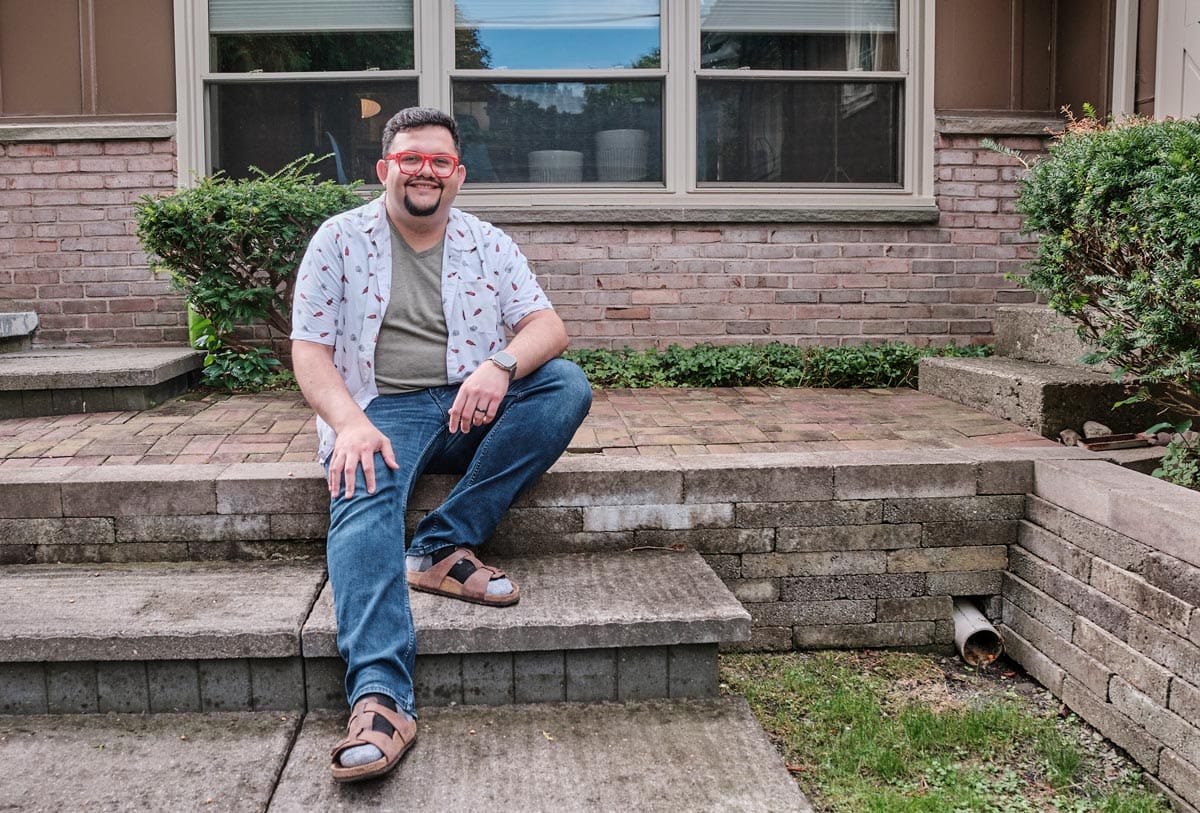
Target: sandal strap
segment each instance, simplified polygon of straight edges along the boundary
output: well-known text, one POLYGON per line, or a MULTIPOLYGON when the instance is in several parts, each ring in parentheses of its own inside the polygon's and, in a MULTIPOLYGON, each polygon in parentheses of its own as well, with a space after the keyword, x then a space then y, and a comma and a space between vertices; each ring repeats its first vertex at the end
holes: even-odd
POLYGON ((401 745, 410 741, 417 731, 414 722, 374 700, 359 701, 354 708, 347 726, 347 736, 337 743, 331 751, 331 756, 335 757, 342 751, 350 747, 366 744, 374 745, 388 757, 397 746, 396 739, 399 738, 401 745), (393 727, 394 733, 389 736, 372 728, 374 715, 380 715, 393 727))
POLYGON ((436 590, 449 575, 450 570, 461 561, 467 560, 477 568, 464 585, 464 590, 477 597, 481 597, 486 594, 486 581, 505 577, 504 572, 497 568, 483 564, 469 547, 457 547, 455 551, 419 575, 418 582, 421 586, 436 590), (472 582, 479 583, 476 577, 482 573, 487 576, 483 588, 471 588, 472 582))

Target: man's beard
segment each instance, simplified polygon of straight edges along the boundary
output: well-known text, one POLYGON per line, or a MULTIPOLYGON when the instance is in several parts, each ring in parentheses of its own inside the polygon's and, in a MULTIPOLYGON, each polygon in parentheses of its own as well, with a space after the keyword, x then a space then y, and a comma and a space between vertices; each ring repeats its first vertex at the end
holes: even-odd
POLYGON ((439 187, 439 192, 437 200, 429 206, 425 207, 420 207, 415 204, 409 196, 406 188, 403 197, 403 203, 407 211, 411 216, 418 217, 426 217, 434 215, 439 209, 441 201, 441 196, 443 189, 439 187))

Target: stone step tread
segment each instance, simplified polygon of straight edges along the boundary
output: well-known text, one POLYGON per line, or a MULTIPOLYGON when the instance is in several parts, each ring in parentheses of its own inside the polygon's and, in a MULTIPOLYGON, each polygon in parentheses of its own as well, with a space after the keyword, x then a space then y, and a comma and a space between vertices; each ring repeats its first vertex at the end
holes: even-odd
MULTIPOLYGON (((521 586, 521 601, 509 608, 485 607, 414 591, 411 598, 420 654, 440 654, 676 645, 746 640, 750 633, 750 616, 696 551, 645 550, 610 553, 580 553, 493 560, 485 556, 485 562, 500 567, 521 586)), ((337 656, 332 590, 327 584, 302 632, 305 657, 337 656)))
POLYGON ((0 355, 0 391, 67 389, 90 389, 114 387, 142 387, 156 385, 201 368, 204 353, 185 347, 103 348, 31 349, 0 355))
POLYGON ((270 812, 354 809, 400 811, 482 810, 692 812, 803 813, 812 809, 741 697, 711 700, 649 701, 627 704, 553 704, 435 709, 421 714, 417 742, 393 775, 381 781, 340 787, 328 779, 329 747, 343 735, 345 713, 309 713, 271 800, 270 812))
POLYGON ((928 358, 921 361, 922 366, 959 370, 976 374, 1003 377, 1017 376, 1033 384, 1056 384, 1117 386, 1110 375, 1090 368, 1052 364, 999 356, 980 358, 928 358))
POLYGON ((298 715, 274 712, 160 714, 48 715, 0 717, 0 761, 7 767, 0 788, 0 808, 42 813, 66 810, 116 810, 295 811, 356 809, 420 811, 519 809, 532 810, 741 811, 803 813, 811 809, 741 697, 716 700, 435 709, 422 713, 417 744, 392 774, 381 781, 340 787, 328 777, 328 748, 344 734, 345 712, 298 715))
MULTIPOLYGON (((337 657, 332 599, 322 562, 204 562, 11 566, 0 569, 0 595, 5 595, 5 623, 0 631, 0 663, 43 662, 309 657, 337 657)), ((462 653, 675 645, 748 639, 751 618, 696 552, 645 551, 613 554, 577 554, 498 561, 522 586, 522 601, 513 608, 490 608, 414 592, 411 599, 422 653, 462 653)))
POLYGON ((67 810, 174 811, 240 811, 265 809, 300 723, 300 716, 275 712, 224 713, 0 716, 0 764, 4 764, 4 779, 0 784, 0 810, 20 810, 29 813, 56 813, 67 810))
POLYGON ((322 562, 206 562, 202 563, 163 563, 11 566, 0 569, 0 594, 5 597, 4 625, 0 628, 0 662, 115 660, 161 660, 299 656, 299 631, 326 578, 322 562))

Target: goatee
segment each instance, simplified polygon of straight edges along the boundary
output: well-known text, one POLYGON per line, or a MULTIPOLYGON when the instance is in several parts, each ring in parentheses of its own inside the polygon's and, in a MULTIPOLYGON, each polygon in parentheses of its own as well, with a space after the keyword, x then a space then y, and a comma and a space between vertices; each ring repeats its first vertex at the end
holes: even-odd
POLYGON ((417 206, 411 199, 406 191, 403 197, 403 203, 407 211, 411 216, 418 217, 426 217, 434 215, 438 210, 441 200, 441 195, 439 189, 439 195, 437 200, 431 205, 424 207, 417 206))

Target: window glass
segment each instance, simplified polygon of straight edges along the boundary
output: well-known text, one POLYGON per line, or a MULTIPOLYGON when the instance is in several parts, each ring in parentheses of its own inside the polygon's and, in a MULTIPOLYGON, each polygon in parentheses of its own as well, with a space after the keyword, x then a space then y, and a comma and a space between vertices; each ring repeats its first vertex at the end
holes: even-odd
POLYGON ((247 177, 250 165, 272 172, 304 154, 332 155, 316 167, 322 178, 347 183, 357 180, 378 184, 374 166, 382 154, 382 130, 389 117, 399 109, 417 104, 417 81, 393 80, 389 81, 216 83, 209 85, 211 126, 212 171, 222 170, 233 177, 247 177))
POLYGON ((702 80, 698 87, 698 182, 787 183, 810 185, 901 184, 902 95, 898 82, 844 82, 741 80, 702 80))
POLYGON ((896 45, 899 0, 701 0, 701 68, 720 69, 891 71, 898 68, 896 45))
POLYGON ((455 81, 453 111, 462 131, 463 159, 469 182, 490 182, 552 184, 662 182, 662 84, 658 81, 556 82, 506 82, 455 81))
POLYGON ((610 0, 606 3, 582 5, 572 0, 457 0, 455 7, 456 68, 465 69, 571 69, 656 68, 660 66, 660 19, 659 0, 610 0))
POLYGON ((412 30, 388 32, 260 34, 231 34, 214 37, 216 53, 215 65, 218 72, 300 72, 323 71, 390 70, 412 69, 414 65, 412 30))
POLYGON ((318 0, 209 0, 209 28, 212 38, 215 70, 219 72, 296 72, 319 71, 397 70, 414 68, 412 0, 346 0, 336 4, 318 0))

